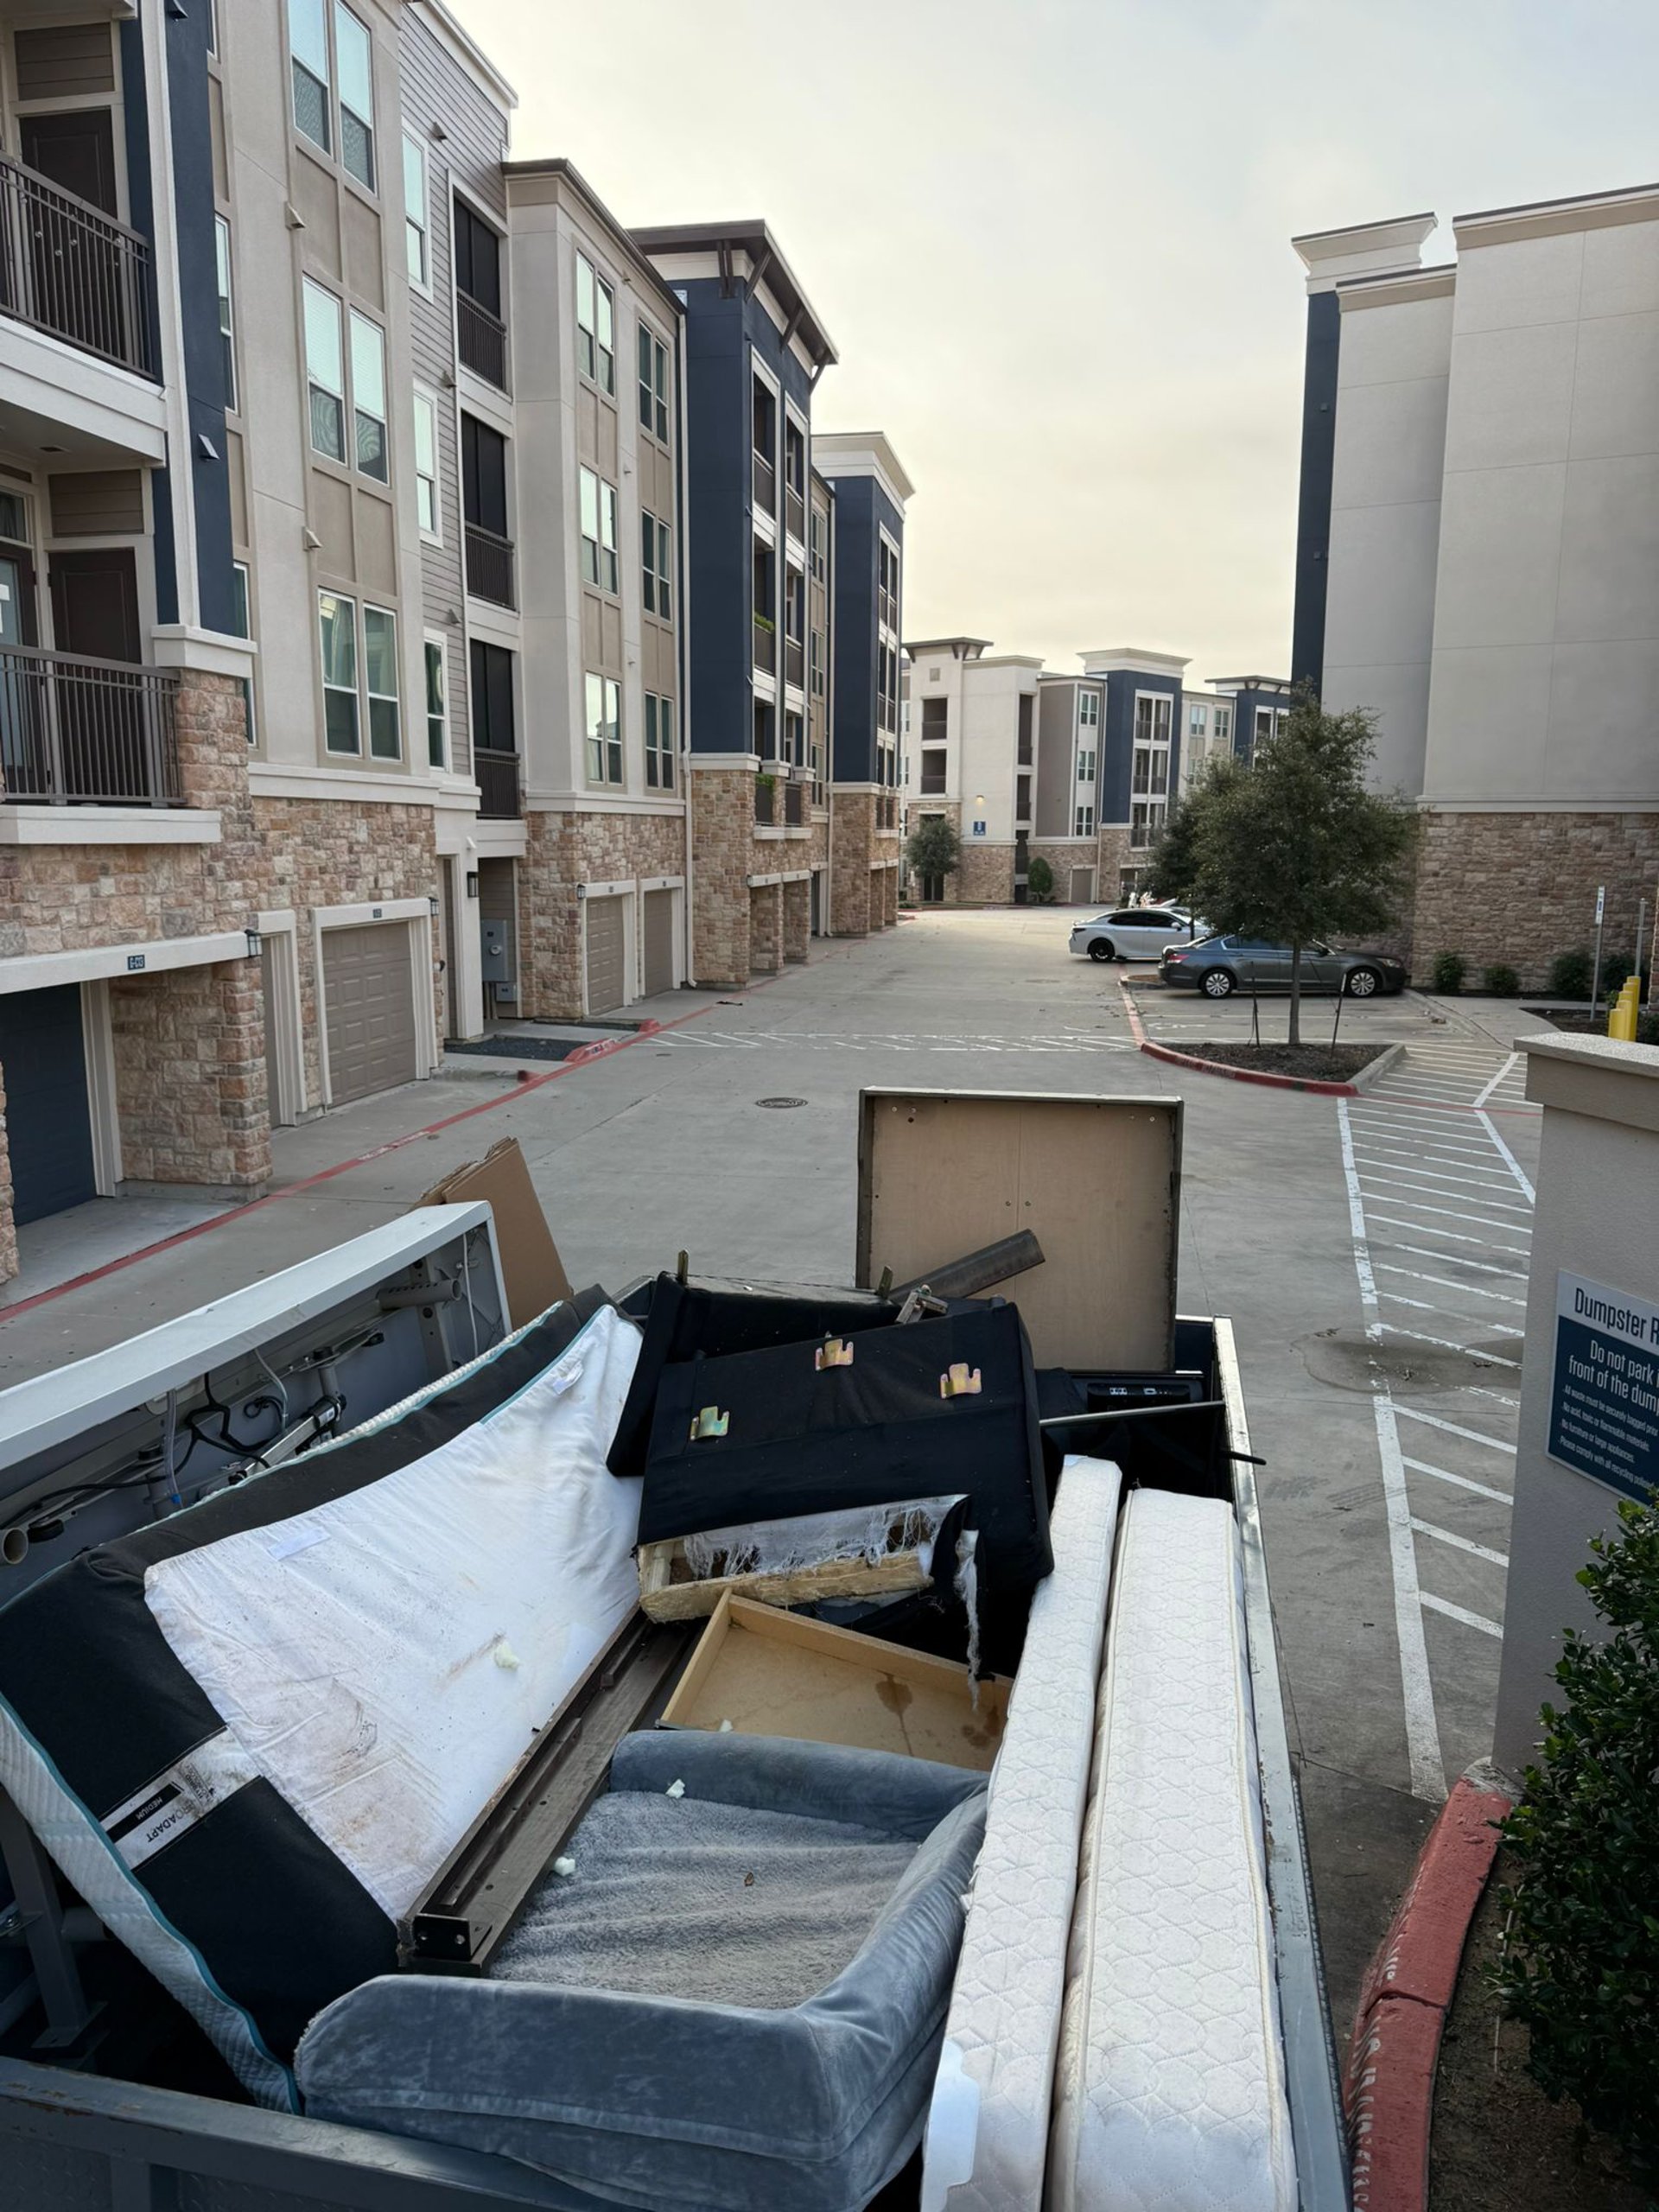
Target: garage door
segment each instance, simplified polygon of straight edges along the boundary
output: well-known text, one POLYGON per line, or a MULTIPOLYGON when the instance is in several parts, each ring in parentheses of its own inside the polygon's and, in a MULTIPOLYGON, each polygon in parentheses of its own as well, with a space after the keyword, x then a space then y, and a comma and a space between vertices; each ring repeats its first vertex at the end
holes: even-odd
POLYGON ((0 995, 0 1066, 3 1071, 15 1220, 20 1225, 57 1213, 96 1196, 79 986, 72 984, 43 990, 0 995))
POLYGON ((1070 904, 1084 905, 1092 903, 1094 893, 1094 870, 1087 868, 1073 868, 1071 871, 1070 891, 1070 904))
POLYGON ((417 1072, 413 984, 408 928, 401 924, 334 929, 323 934, 323 976, 331 1096, 336 1104, 415 1079, 417 1072))
POLYGON ((586 1001, 588 1014, 601 1014, 621 1006, 626 995, 625 969, 625 896, 618 895, 586 900, 586 1001))
POLYGON ((644 894, 643 934, 644 938, 643 988, 647 996, 674 988, 673 928, 673 893, 670 890, 658 890, 644 894))

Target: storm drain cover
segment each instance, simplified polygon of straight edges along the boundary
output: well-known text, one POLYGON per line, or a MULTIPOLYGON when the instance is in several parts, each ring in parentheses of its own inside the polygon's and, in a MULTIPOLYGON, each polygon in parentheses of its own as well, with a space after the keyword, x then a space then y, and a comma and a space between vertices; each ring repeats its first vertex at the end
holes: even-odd
POLYGON ((775 1096, 760 1099, 754 1103, 760 1108, 774 1109, 785 1109, 803 1107, 808 1103, 804 1098, 785 1096, 775 1096))

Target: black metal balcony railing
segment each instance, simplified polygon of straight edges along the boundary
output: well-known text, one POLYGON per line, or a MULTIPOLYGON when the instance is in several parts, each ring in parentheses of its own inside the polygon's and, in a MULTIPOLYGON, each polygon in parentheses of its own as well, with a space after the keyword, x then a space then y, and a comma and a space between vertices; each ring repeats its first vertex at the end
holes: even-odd
POLYGON ((173 671, 127 664, 73 658, 30 648, 0 647, 0 768, 7 799, 59 804, 87 804, 165 806, 182 804, 176 729, 177 676, 173 671))
POLYGON ((151 298, 149 249, 144 238, 86 202, 10 159, 0 156, 0 311, 119 365, 153 378, 157 374, 151 298))
POLYGON ((798 542, 804 543, 805 536, 805 511, 803 495, 793 485, 785 485, 785 519, 787 531, 798 542))
POLYGON ((513 541, 480 524, 468 522, 465 526, 467 589, 474 596, 510 609, 515 607, 513 541))
POLYGON ((456 322, 458 351, 461 365, 504 392, 508 390, 506 327, 500 316, 460 290, 456 295, 456 322))
POLYGON ((753 453, 753 504, 755 509, 774 516, 776 509, 776 478, 772 461, 758 450, 753 453))
POLYGON ((776 673, 776 628, 769 618, 756 613, 753 618, 753 657, 754 668, 771 673, 776 673))
POLYGON ((785 681, 798 689, 803 687, 804 672, 804 654, 803 642, 798 639, 786 636, 785 648, 785 681))
POLYGON ((473 755, 474 772, 480 791, 480 817, 490 819, 517 819, 522 814, 518 756, 513 753, 474 747, 473 755))

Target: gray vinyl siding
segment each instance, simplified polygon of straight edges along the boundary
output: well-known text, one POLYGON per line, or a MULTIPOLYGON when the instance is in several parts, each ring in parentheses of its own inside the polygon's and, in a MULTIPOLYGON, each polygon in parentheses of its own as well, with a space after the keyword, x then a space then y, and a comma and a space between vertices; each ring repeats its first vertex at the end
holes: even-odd
MULTIPOLYGON (((413 10, 404 10, 402 38, 403 128, 425 149, 429 181, 429 245, 432 297, 410 285, 411 347, 416 378, 436 399, 442 546, 422 542, 423 626, 448 638, 451 765, 461 774, 470 771, 471 747, 467 656, 461 632, 448 618, 465 606, 454 323, 451 195, 457 184, 505 229, 505 205, 501 165, 503 129, 499 112, 454 63, 413 10), (433 121, 441 121, 447 137, 439 141, 429 135, 433 121)), ((402 232, 402 134, 386 151, 385 170, 402 232)))
POLYGON ((18 28, 14 35, 17 97, 20 100, 74 99, 115 89, 114 52, 109 20, 82 24, 18 28))
POLYGON ((1075 824, 1072 810, 1074 743, 1077 690, 1075 683, 1044 683, 1039 689, 1035 749, 1037 756, 1033 833, 1036 840, 1071 836, 1075 824))

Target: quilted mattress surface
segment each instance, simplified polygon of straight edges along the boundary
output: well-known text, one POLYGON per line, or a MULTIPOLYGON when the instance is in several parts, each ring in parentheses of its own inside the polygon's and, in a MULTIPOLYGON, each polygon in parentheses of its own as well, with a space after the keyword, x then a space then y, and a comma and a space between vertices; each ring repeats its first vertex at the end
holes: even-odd
POLYGON ((1117 1562, 1058 2063, 1045 2203, 1053 2212, 1294 2212, 1296 2186, 1280 2035, 1236 1529, 1226 1503, 1142 1489, 1128 1501, 1117 1562))
POLYGON ((1069 1934, 1073 1910, 1121 1478, 1115 1464, 1084 1457, 1067 1457, 1052 1520, 1055 1569, 1038 1588, 988 1803, 987 1819, 925 2138, 923 2212, 1019 2212, 1040 2206, 1069 1934))

